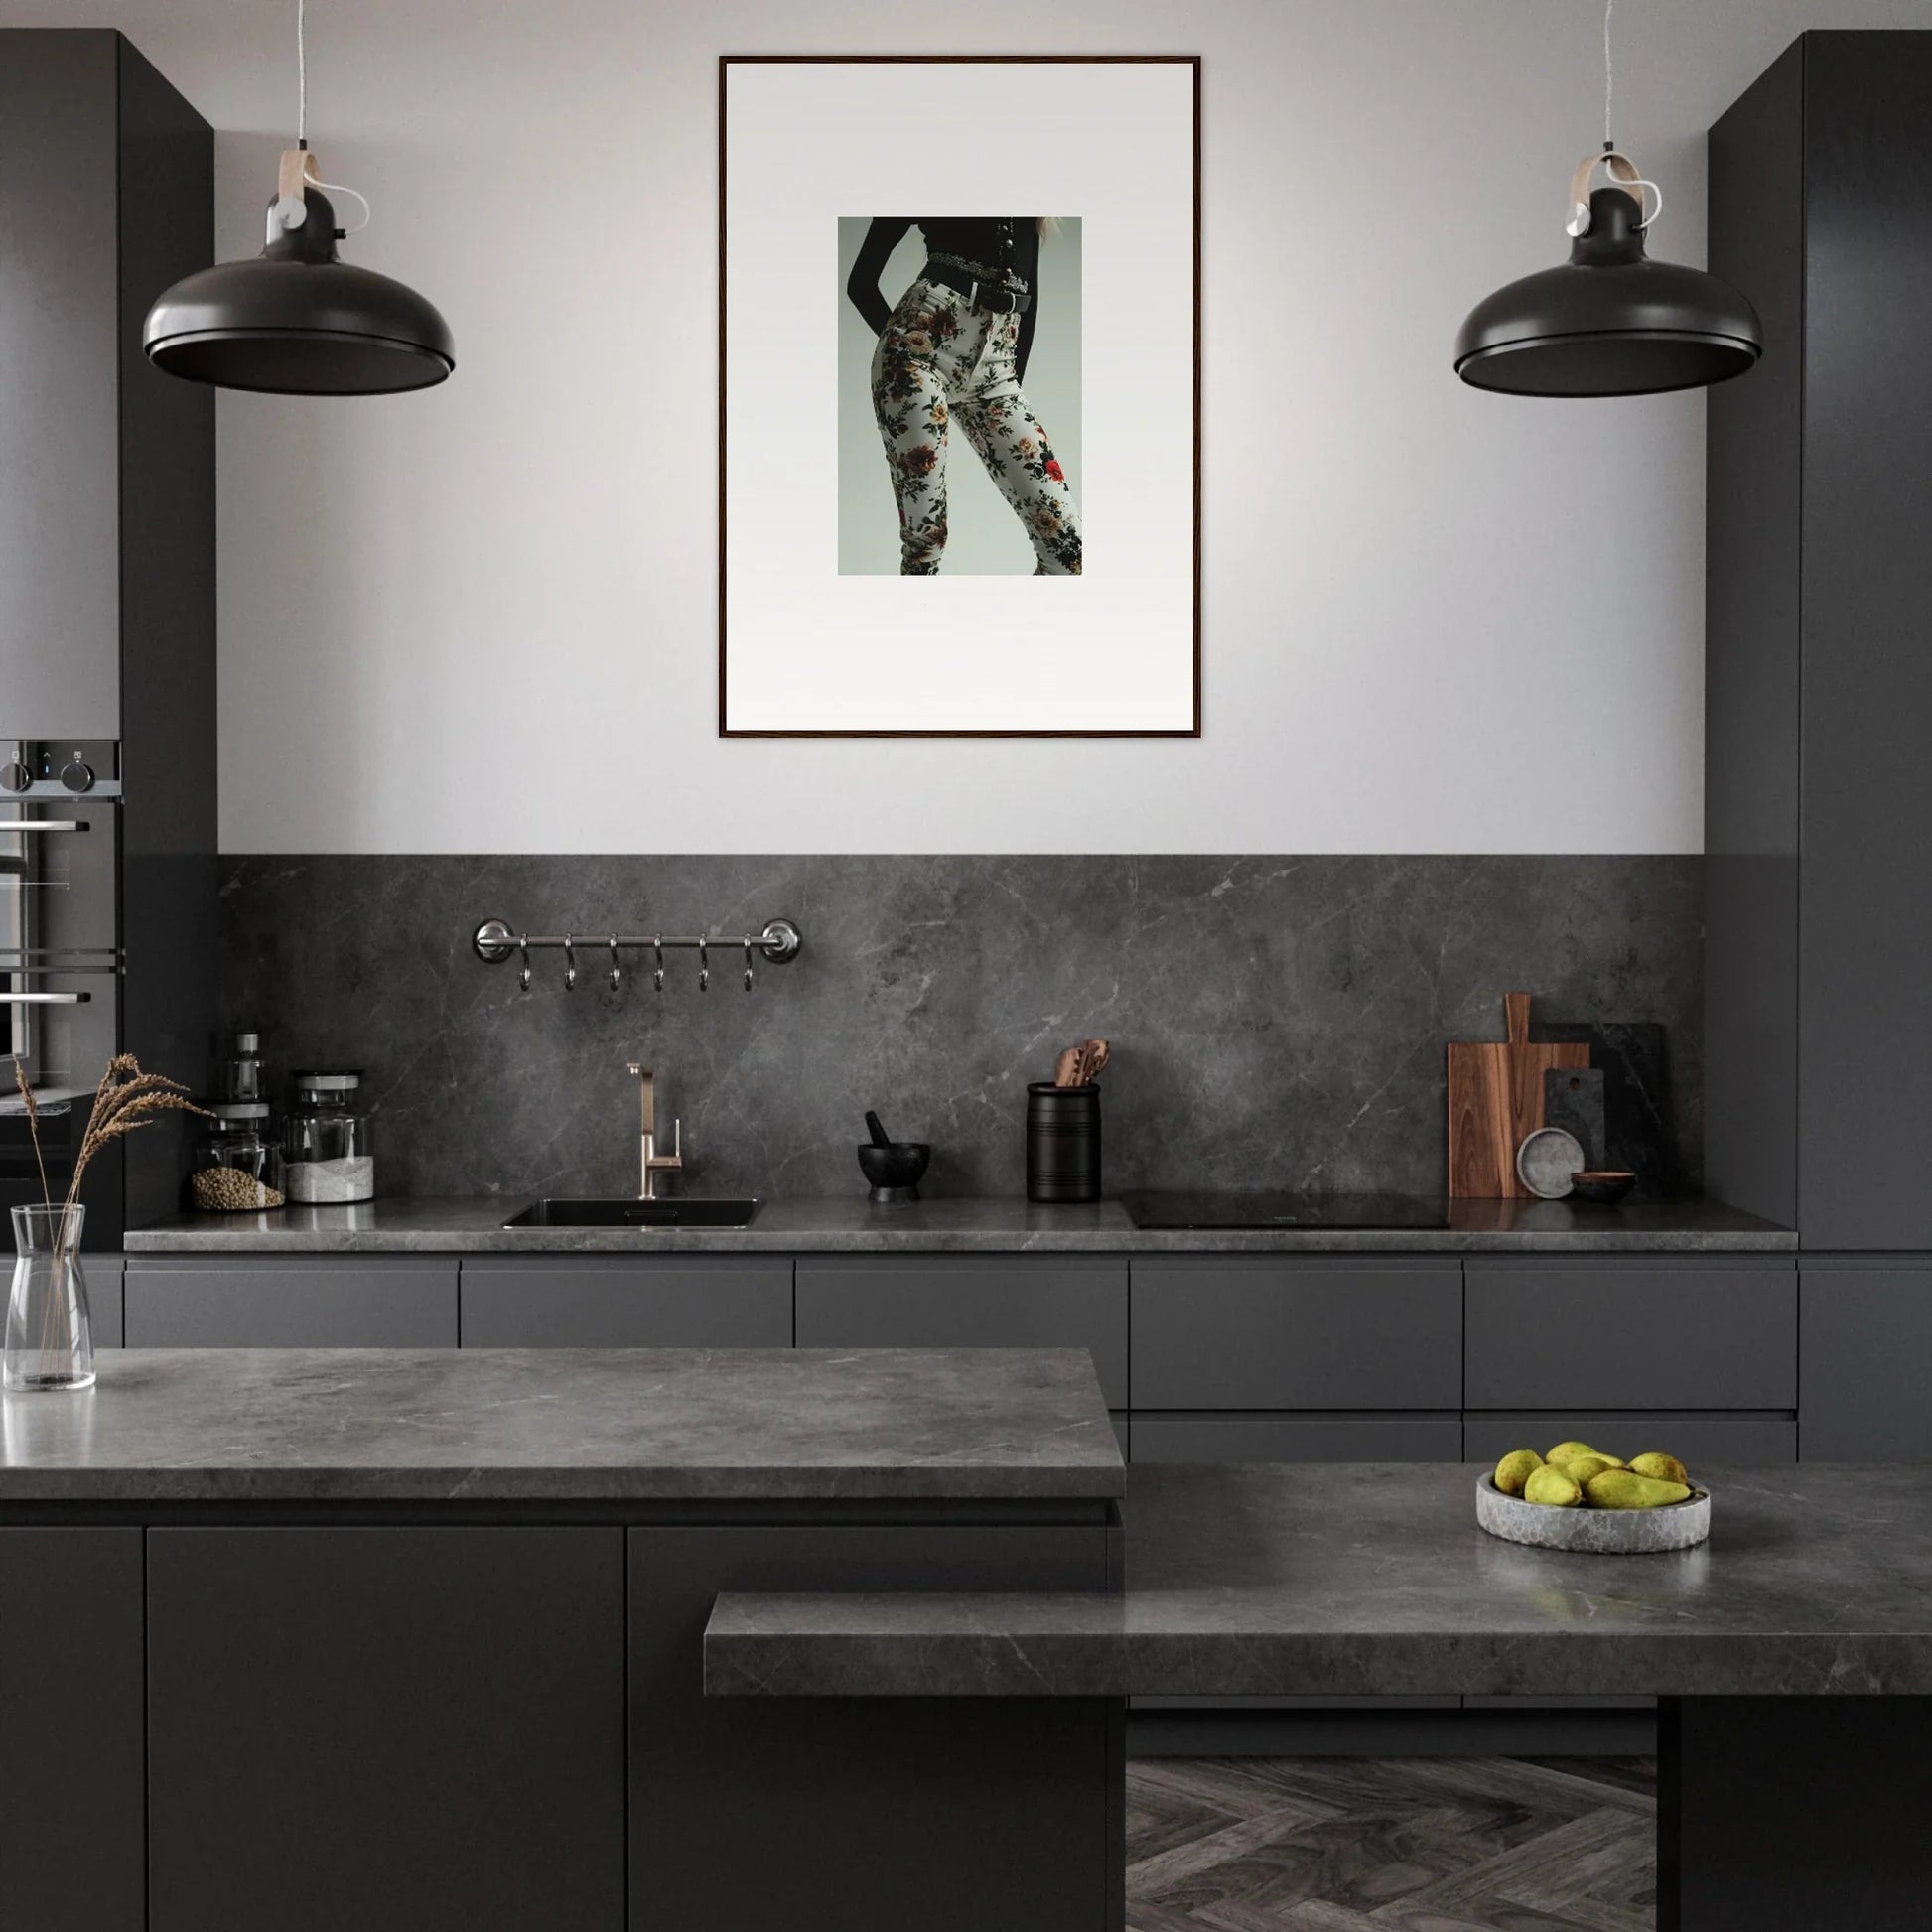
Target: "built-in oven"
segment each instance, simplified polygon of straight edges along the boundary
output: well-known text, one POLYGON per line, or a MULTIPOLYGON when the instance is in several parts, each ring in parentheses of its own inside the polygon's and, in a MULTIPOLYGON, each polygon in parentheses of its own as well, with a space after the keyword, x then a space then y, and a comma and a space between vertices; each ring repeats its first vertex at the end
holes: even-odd
MULTIPOLYGON (((0 1203, 8 1206, 66 1192, 92 1094, 120 1039, 121 945, 119 937, 120 788, 114 745, 0 739, 0 1203), (30 1083, 41 1121, 38 1155, 17 1085, 16 1068, 30 1083)), ((105 1217, 95 1234, 119 1239, 120 1162, 117 1149, 89 1172, 82 1198, 105 1217)))

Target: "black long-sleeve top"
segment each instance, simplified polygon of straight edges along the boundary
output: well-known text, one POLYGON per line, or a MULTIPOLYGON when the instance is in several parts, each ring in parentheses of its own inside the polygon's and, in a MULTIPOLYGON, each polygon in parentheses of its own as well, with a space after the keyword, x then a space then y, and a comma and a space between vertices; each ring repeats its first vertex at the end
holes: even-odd
POLYGON ((928 253, 955 256, 1016 277, 1025 284, 1033 300, 1022 316, 1016 352, 1018 373, 1024 381, 1039 305, 1038 274, 1039 239, 1037 218, 880 217, 873 219, 847 283, 847 293, 875 335, 882 333, 894 309, 880 289, 880 277, 890 256, 911 226, 918 225, 928 253))

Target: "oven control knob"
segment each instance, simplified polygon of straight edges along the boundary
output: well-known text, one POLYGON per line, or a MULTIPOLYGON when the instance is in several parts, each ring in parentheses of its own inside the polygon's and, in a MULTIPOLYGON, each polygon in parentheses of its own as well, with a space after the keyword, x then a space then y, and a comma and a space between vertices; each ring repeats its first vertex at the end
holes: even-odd
POLYGON ((62 784, 69 791, 77 794, 89 791, 95 782, 94 772, 88 764, 77 759, 64 766, 60 775, 62 784))
POLYGON ((17 759, 0 766, 0 787, 10 792, 21 792, 29 789, 33 781, 31 771, 17 759))

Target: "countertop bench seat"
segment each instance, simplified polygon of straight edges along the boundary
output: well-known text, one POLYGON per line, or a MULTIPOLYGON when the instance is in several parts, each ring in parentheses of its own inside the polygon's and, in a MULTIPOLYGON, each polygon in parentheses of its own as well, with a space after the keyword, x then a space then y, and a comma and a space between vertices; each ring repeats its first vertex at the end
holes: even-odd
POLYGON ((1126 1588, 1124 1594, 721 1594, 705 1638, 706 1689, 711 1696, 1200 1696, 1499 1694, 1708 1696, 1932 1694, 1932 1491, 1916 1468, 1815 1465, 1777 1471, 1699 1470, 1714 1493, 1714 1533, 1707 1546, 1676 1554, 1612 1559, 1534 1550, 1488 1537, 1472 1520, 1477 1465, 1352 1464, 1324 1466, 1134 1467, 1126 1500, 1126 1588))

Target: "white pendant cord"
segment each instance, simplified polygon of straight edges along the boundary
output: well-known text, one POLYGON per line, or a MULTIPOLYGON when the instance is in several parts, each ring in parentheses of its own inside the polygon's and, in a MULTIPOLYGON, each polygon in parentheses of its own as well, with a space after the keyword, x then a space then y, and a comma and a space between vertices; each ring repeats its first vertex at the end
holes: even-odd
MULTIPOLYGON (((306 151, 307 94, 306 42, 306 0, 296 0, 298 86, 298 148, 306 151)), ((358 191, 344 184, 332 184, 310 175, 316 187, 329 193, 348 195, 358 203, 362 211, 361 219, 355 227, 341 231, 345 235, 358 234, 371 223, 372 209, 367 198, 358 191)), ((289 206, 279 204, 271 212, 270 232, 272 238, 276 217, 287 229, 301 228, 307 213, 298 200, 289 206)))
POLYGON ((1611 27, 1614 0, 1605 0, 1603 27, 1604 86, 1604 146, 1606 151, 1613 149, 1612 118, 1613 96, 1613 69, 1611 27))

